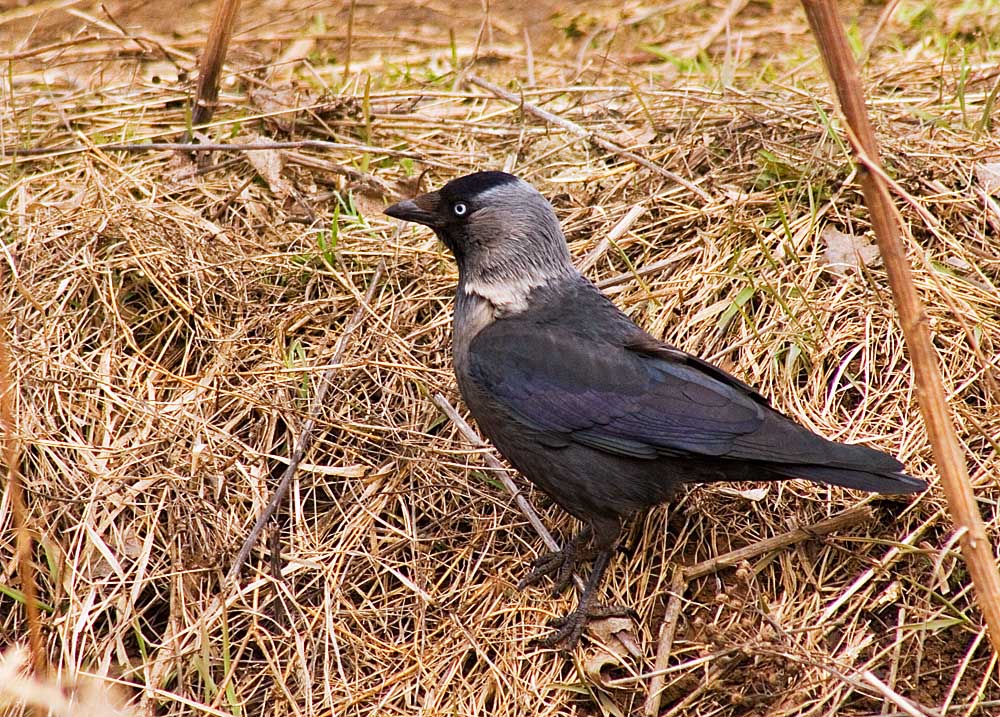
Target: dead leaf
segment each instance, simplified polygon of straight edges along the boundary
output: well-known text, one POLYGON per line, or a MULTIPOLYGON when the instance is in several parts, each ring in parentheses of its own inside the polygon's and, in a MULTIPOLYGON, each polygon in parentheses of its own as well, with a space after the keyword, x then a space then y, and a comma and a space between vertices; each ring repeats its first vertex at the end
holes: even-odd
POLYGON ((758 502, 762 500, 768 495, 769 490, 767 486, 763 487, 743 490, 738 490, 724 487, 719 489, 721 493, 728 495, 745 499, 754 502, 758 502))
MULTIPOLYGON (((267 183, 273 194, 279 198, 284 198, 290 195, 292 191, 292 185, 281 176, 284 163, 284 153, 278 150, 254 150, 245 152, 247 159, 257 172, 267 183)), ((247 144, 255 144, 266 140, 256 135, 243 138, 243 142, 247 144)))
POLYGON ((620 145, 630 148, 639 148, 648 145, 656 139, 656 131, 651 127, 647 126, 642 128, 630 128, 619 132, 615 138, 620 145))
POLYGON ((1000 162, 994 162, 992 163, 978 163, 975 167, 975 175, 982 188, 987 194, 994 195, 1000 193, 1000 162))
POLYGON ((826 246, 823 256, 823 262, 831 271, 842 276, 847 274, 849 269, 858 269, 864 266, 875 266, 881 264, 881 258, 877 247, 868 238, 844 233, 832 227, 826 227, 822 232, 821 236, 826 246))
POLYGON ((628 617, 613 616, 589 621, 586 629, 599 649, 585 660, 584 667, 585 674, 595 683, 607 687, 605 675, 605 670, 621 667, 629 656, 636 658, 642 657, 642 651, 635 636, 635 626, 633 620, 628 617))
POLYGON ((968 272, 972 270, 973 266, 963 258, 955 256, 949 256, 944 259, 944 263, 950 267, 960 272, 968 272))
POLYGON ((259 109, 261 113, 268 116, 268 121, 272 123, 282 132, 292 132, 298 113, 294 110, 303 104, 311 104, 312 98, 308 97, 303 98, 291 90, 286 88, 277 89, 267 88, 257 88, 247 93, 252 105, 259 109))
POLYGON ((617 656, 603 650, 587 657, 583 665, 583 671, 588 680, 603 687, 608 687, 604 671, 607 669, 619 669, 622 665, 622 660, 617 656))

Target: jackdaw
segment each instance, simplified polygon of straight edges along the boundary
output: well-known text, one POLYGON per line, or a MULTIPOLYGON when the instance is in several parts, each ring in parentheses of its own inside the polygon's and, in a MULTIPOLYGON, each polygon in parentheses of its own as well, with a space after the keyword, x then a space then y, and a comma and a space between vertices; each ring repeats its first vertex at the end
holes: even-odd
POLYGON ((559 589, 568 585, 577 561, 594 560, 577 608, 552 624, 558 629, 542 643, 570 648, 577 643, 589 617, 621 613, 622 609, 597 603, 598 587, 615 548, 624 519, 669 498, 684 483, 802 479, 889 495, 924 491, 926 483, 903 473, 900 461, 866 446, 834 443, 811 432, 773 408, 756 390, 718 367, 663 342, 639 328, 574 267, 553 207, 535 188, 513 175, 490 170, 461 177, 434 191, 387 207, 388 216, 428 226, 455 256, 459 270, 454 323, 454 368, 460 392, 481 430, 514 467, 585 526, 562 550, 539 559, 521 587, 553 574, 559 589))

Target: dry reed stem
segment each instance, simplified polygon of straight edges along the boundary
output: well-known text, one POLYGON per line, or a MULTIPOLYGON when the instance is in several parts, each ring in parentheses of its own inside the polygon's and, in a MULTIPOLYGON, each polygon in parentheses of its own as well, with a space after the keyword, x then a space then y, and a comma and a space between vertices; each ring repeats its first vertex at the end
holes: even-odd
POLYGON ((192 125, 197 127, 209 123, 215 111, 219 88, 219 81, 234 28, 241 0, 218 0, 212 23, 207 35, 207 42, 201 58, 192 116, 192 125))
POLYGON ((0 336, 0 429, 3 446, 2 453, 7 475, 7 497, 10 503, 10 512, 16 538, 16 573, 21 593, 27 626, 30 662, 36 676, 44 677, 48 670, 48 660, 42 636, 42 625, 37 596, 37 579, 34 560, 34 541, 31 535, 30 520, 20 468, 20 450, 15 408, 18 384, 14 377, 10 354, 6 340, 0 336))
POLYGON ((992 543, 987 534, 969 478, 964 452, 959 444, 946 398, 937 355, 932 343, 925 310, 917 292, 910 267, 901 243, 897 216, 885 182, 879 172, 870 170, 879 166, 878 146, 867 112, 856 67, 841 24, 836 3, 831 0, 802 0, 821 50, 850 130, 850 138, 857 151, 864 154, 869 165, 859 175, 882 258, 885 262, 889 281, 912 362, 917 395, 950 509, 977 595, 979 606, 988 625, 993 649, 1000 655, 1000 573, 992 543))

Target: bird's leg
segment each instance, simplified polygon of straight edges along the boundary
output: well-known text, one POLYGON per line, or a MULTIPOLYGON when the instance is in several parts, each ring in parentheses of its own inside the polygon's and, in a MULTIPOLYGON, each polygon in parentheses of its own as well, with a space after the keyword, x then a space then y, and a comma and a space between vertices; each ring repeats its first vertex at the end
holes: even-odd
POLYGON ((554 574, 554 582, 553 595, 558 595, 570 584, 576 565, 581 562, 593 559, 596 555, 596 550, 586 547, 593 535, 593 529, 587 525, 565 544, 562 550, 547 553, 542 555, 533 562, 530 572, 518 582, 518 589, 522 590, 528 586, 536 584, 546 576, 554 574))
POLYGON ((550 636, 538 640, 538 644, 548 647, 560 646, 564 650, 570 650, 578 643, 589 619, 619 615, 628 615, 632 612, 626 607, 600 604, 597 600, 600 584, 609 565, 617 543, 621 526, 617 518, 607 518, 591 523, 589 530, 584 531, 588 538, 594 538, 594 545, 589 551, 593 556, 593 565, 575 610, 563 617, 552 620, 549 624, 556 629, 550 636))
POLYGON ((607 605, 596 602, 598 589, 613 553, 613 546, 599 550, 576 609, 565 616, 551 620, 549 624, 556 629, 551 635, 537 640, 537 644, 546 647, 554 647, 559 646, 565 651, 573 649, 579 641, 589 619, 612 616, 627 616, 633 614, 629 608, 618 605, 607 605))

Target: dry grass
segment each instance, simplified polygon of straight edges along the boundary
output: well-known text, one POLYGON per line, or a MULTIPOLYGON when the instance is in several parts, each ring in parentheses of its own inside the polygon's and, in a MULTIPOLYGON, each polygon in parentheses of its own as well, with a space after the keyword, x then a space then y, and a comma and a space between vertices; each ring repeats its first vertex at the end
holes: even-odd
MULTIPOLYGON (((208 5, 93 6, 65 1, 0 11, 7 63, 0 116, 3 335, 14 359, 22 462, 36 536, 48 657, 62 680, 123 684, 137 714, 466 715, 628 714, 642 709, 674 563, 689 565, 833 514, 865 497, 801 483, 768 486, 765 496, 720 485, 700 488, 637 521, 605 584, 605 594, 638 610, 640 655, 613 660, 591 645, 567 659, 529 644, 573 598, 513 587, 541 542, 430 397, 438 390, 454 398, 448 341, 454 266, 428 233, 397 225, 379 214, 392 195, 476 169, 506 167, 534 182, 556 204, 575 255, 582 258, 637 204, 643 214, 589 269, 631 316, 658 336, 729 367, 807 425, 837 439, 870 442, 898 454, 916 476, 933 477, 902 343, 880 267, 836 275, 823 264, 823 228, 863 235, 868 224, 804 19, 794 3, 750 4, 720 36, 705 38, 726 3, 600 4, 585 12, 544 2, 530 6, 530 54, 517 7, 441 3, 410 9, 358 4, 349 69, 344 67, 347 9, 281 1, 244 7, 214 125, 203 133, 211 141, 331 140, 347 147, 338 151, 288 150, 282 172, 271 177, 240 153, 215 153, 198 162, 167 152, 101 151, 100 143, 176 138, 185 128, 190 69, 207 27, 208 5), (389 268, 342 360, 276 532, 259 545, 237 591, 221 579, 284 466, 342 328, 356 310, 380 260, 389 268), (474 71, 694 182, 711 201, 464 84, 461 69, 475 58, 474 71), (22 146, 62 150, 47 156, 15 156, 22 146)), ((872 500, 873 521, 693 582, 686 594, 664 692, 664 715, 902 715, 865 672, 933 714, 988 715, 1000 710, 1000 683, 938 489, 910 501, 872 500)), ((1000 138, 990 122, 998 79, 1000 16, 995 8, 948 2, 901 5, 873 46, 865 77, 887 167, 911 199, 899 205, 987 528, 999 537, 1000 216, 975 179, 976 164, 1000 158, 1000 138)), ((2 643, 24 642, 26 631, 13 573, 14 537, 8 529, 0 537, 2 643)), ((534 494, 547 525, 568 535, 573 521, 534 494)), ((881 8, 863 6, 856 38, 863 43, 881 8)), ((25 698, 3 684, 0 699, 25 698)), ((1 669, 21 669, 15 653, 1 669)))

